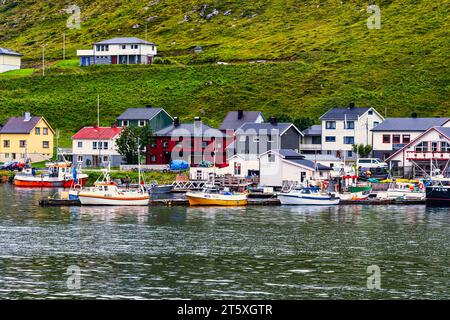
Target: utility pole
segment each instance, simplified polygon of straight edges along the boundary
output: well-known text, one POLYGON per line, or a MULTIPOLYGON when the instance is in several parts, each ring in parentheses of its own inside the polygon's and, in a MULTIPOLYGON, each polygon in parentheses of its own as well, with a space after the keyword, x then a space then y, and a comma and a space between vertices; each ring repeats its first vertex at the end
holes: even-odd
POLYGON ((100 127, 100 100, 99 95, 98 93, 97 100, 97 126, 100 127))
POLYGON ((67 59, 66 58, 66 34, 67 33, 63 32, 63 60, 67 59))
POLYGON ((145 36, 145 41, 148 41, 148 23, 146 23, 145 36))
POLYGON ((45 48, 46 44, 43 44, 42 47, 42 77, 45 77, 45 48))

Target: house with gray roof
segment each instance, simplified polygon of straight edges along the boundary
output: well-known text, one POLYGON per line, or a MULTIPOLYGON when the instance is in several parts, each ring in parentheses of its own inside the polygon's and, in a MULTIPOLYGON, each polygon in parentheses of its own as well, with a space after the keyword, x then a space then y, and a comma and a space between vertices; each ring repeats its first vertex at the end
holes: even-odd
POLYGON ((357 155, 353 153, 352 149, 354 144, 359 144, 370 145, 372 141, 372 129, 382 123, 384 118, 376 109, 369 107, 356 107, 354 103, 350 103, 348 107, 332 108, 320 117, 322 124, 321 152, 330 155, 335 155, 339 157, 351 160, 356 159, 357 155))
POLYGON ((314 154, 321 153, 322 147, 322 125, 313 125, 303 131, 303 135, 301 144, 300 149, 300 153, 303 154, 314 154))
POLYGON ((385 159, 391 156, 393 153, 402 148, 424 132, 433 127, 450 126, 450 118, 419 118, 413 113, 411 117, 399 118, 388 118, 372 129, 372 136, 373 156, 381 159, 385 159))
POLYGON ((155 43, 133 37, 119 37, 98 42, 94 44, 92 50, 77 50, 77 55, 80 60, 80 66, 87 66, 99 64, 103 65, 132 64, 153 64, 155 56, 157 55, 157 46, 155 43))
POLYGON ((136 126, 142 127, 146 126, 150 126, 153 133, 169 126, 173 123, 173 118, 168 112, 161 108, 155 108, 148 106, 144 108, 130 108, 123 112, 117 119, 119 127, 136 126))
POLYGON ((292 123, 280 123, 272 116, 268 122, 260 123, 245 123, 235 131, 235 142, 231 145, 235 152, 233 153, 247 159, 256 159, 261 154, 272 149, 290 149, 298 152, 300 147, 301 138, 303 135, 301 131, 292 123))
POLYGON ((266 119, 261 111, 249 111, 240 110, 236 111, 230 111, 226 116, 218 129, 224 131, 231 130, 235 131, 240 128, 243 124, 248 123, 263 123, 266 119))
POLYGON ((290 149, 280 149, 276 150, 269 150, 259 156, 260 174, 260 185, 266 187, 273 187, 278 189, 290 185, 304 185, 313 180, 324 180, 329 178, 330 174, 331 168, 307 159, 302 155, 290 149))
POLYGON ((21 68, 21 59, 23 55, 10 49, 0 47, 0 73, 3 73, 8 71, 17 70, 21 68))

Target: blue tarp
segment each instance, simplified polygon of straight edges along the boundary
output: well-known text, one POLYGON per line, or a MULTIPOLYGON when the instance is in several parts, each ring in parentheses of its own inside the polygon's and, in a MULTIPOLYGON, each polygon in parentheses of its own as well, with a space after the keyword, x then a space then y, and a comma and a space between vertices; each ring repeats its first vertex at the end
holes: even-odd
POLYGON ((189 169, 189 165, 186 161, 178 160, 173 160, 170 165, 170 169, 174 171, 183 170, 187 170, 189 169))

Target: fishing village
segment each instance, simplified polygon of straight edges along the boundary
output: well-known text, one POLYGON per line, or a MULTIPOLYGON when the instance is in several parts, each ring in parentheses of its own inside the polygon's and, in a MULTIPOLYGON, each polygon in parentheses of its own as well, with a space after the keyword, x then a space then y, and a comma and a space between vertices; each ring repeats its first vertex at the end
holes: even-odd
MULTIPOLYGON (((274 117, 267 118, 262 112, 239 110, 229 112, 219 128, 211 128, 198 116, 190 123, 183 123, 163 109, 151 107, 131 108, 124 111, 110 127, 93 126, 81 128, 72 138, 72 149, 64 149, 54 146, 57 134, 45 118, 26 112, 23 116, 10 118, 0 131, 0 149, 2 182, 12 183, 16 188, 56 188, 53 195, 40 201, 40 206, 76 206, 80 205, 109 206, 235 206, 258 205, 340 205, 363 204, 374 205, 407 204, 450 205, 450 118, 421 118, 414 114, 409 118, 385 118, 374 108, 358 108, 352 101, 348 106, 330 109, 319 120, 321 124, 312 126, 302 131, 293 123, 280 122, 274 117), (114 173, 119 173, 122 178, 114 178, 114 173), (37 168, 34 162, 41 162, 37 168), (156 180, 148 180, 157 175, 156 180)), ((100 119, 100 101, 97 106, 100 119)))

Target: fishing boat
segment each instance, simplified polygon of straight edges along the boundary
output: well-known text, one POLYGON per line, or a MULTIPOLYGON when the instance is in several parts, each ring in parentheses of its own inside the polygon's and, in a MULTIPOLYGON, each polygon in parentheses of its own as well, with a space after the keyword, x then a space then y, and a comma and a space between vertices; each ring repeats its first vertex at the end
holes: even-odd
POLYGON ((426 186, 426 204, 432 206, 450 206, 450 178, 439 178, 431 181, 429 185, 426 186))
POLYGON ((247 194, 243 193, 233 193, 226 191, 222 191, 217 188, 212 187, 210 188, 206 188, 201 192, 187 192, 186 196, 191 206, 246 206, 248 201, 247 194))
POLYGON ((349 191, 349 192, 340 193, 339 196, 340 199, 343 200, 359 201, 368 199, 373 188, 369 185, 353 185, 355 186, 350 186, 349 191))
POLYGON ((172 186, 174 185, 160 185, 156 182, 153 182, 151 185, 147 186, 148 192, 151 194, 167 194, 171 193, 174 187, 172 186))
POLYGON ((378 199, 387 200, 404 199, 402 200, 425 200, 425 189, 423 183, 418 181, 404 182, 392 181, 389 186, 388 191, 380 192, 376 195, 378 199))
POLYGON ((46 169, 39 173, 34 167, 32 169, 30 165, 21 172, 16 174, 13 182, 14 186, 18 187, 41 188, 69 188, 76 184, 85 185, 88 179, 88 175, 82 174, 80 169, 73 167, 71 162, 64 161, 62 162, 54 162, 46 164, 46 169))
POLYGON ((307 187, 305 188, 296 188, 286 193, 281 193, 277 196, 282 205, 338 205, 340 201, 339 197, 337 197, 333 194, 324 192, 316 187, 307 187))

